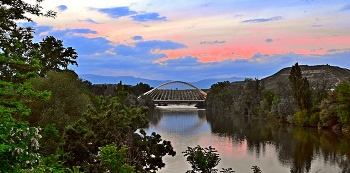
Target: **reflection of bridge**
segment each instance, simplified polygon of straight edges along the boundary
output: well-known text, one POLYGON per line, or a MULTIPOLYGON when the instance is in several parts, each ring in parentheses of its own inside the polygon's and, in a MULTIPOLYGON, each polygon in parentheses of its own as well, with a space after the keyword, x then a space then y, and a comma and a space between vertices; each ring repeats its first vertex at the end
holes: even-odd
POLYGON ((151 97, 151 98, 155 104, 160 104, 177 103, 175 104, 182 103, 193 103, 204 102, 206 98, 207 94, 193 85, 186 82, 178 81, 171 81, 173 82, 168 82, 161 85, 141 95, 142 96, 147 96, 151 97))
POLYGON ((187 109, 179 108, 181 109, 168 108, 165 107, 161 108, 157 108, 152 110, 148 117, 150 121, 150 126, 152 129, 152 131, 161 132, 165 132, 171 134, 177 134, 184 137, 193 136, 197 135, 204 132, 210 132, 211 127, 210 126, 206 119, 206 114, 205 110, 201 110, 193 108, 187 109))

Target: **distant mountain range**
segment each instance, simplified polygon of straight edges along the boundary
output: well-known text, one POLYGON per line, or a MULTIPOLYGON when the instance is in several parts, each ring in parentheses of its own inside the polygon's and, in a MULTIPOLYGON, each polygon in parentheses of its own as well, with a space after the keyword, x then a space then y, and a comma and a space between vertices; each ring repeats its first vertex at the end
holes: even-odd
MULTIPOLYGON (((140 78, 136 78, 131 76, 106 76, 87 74, 84 74, 80 75, 80 78, 87 80, 94 84, 118 84, 121 80, 123 84, 132 85, 136 85, 136 84, 141 82, 149 85, 152 87, 156 87, 162 84, 170 81, 169 79, 168 81, 162 80, 153 80, 140 78)), ((237 77, 233 77, 231 78, 214 78, 206 79, 194 82, 188 82, 201 89, 208 89, 214 84, 218 82, 227 81, 233 82, 238 81, 244 81, 245 78, 237 77)))
MULTIPOLYGON (((348 69, 335 66, 325 65, 307 66, 309 65, 300 65, 301 71, 302 69, 303 77, 307 78, 311 84, 319 83, 320 84, 324 81, 328 82, 334 90, 336 85, 343 81, 350 81, 350 70, 348 69)), ((105 76, 86 74, 80 75, 80 76, 80 77, 93 83, 94 84, 118 84, 121 80, 123 84, 131 85, 135 85, 140 82, 148 84, 152 87, 156 87, 160 85, 169 81, 156 80, 152 80, 140 78, 136 78, 131 76, 105 76)), ((286 67, 272 75, 260 80, 264 83, 265 88, 273 91, 278 88, 278 83, 284 83, 288 85, 289 81, 288 77, 291 69, 291 67, 286 67)), ((227 81, 240 83, 246 78, 238 77, 233 77, 231 78, 216 78, 206 79, 194 82, 188 82, 201 89, 210 89, 211 85, 220 82, 227 81)))

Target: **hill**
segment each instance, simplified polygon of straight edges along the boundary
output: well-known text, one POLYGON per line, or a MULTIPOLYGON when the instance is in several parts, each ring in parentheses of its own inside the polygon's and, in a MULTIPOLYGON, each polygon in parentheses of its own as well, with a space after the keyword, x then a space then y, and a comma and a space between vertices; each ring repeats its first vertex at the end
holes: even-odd
MULTIPOLYGON (((307 66, 309 65, 299 65, 302 71, 302 75, 308 79, 311 85, 318 83, 320 84, 324 81, 326 82, 334 89, 337 84, 344 81, 350 81, 350 70, 348 69, 335 66, 325 65, 307 66)), ((269 90, 276 90, 279 82, 284 83, 289 83, 289 81, 288 77, 291 70, 291 67, 287 67, 282 69, 273 75, 262 79, 260 80, 265 83, 265 88, 269 90)))

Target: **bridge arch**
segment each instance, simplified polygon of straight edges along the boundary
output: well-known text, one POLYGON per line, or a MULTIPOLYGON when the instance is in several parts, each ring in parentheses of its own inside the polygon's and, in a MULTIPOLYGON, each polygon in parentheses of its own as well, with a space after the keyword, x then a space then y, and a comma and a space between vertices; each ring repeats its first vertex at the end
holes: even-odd
POLYGON ((208 94, 203 91, 195 86, 189 83, 181 81, 171 81, 162 84, 151 90, 141 95, 140 97, 145 95, 150 96, 153 101, 156 102, 161 103, 159 102, 167 103, 174 102, 178 103, 183 102, 201 102, 205 101, 207 95, 208 94))

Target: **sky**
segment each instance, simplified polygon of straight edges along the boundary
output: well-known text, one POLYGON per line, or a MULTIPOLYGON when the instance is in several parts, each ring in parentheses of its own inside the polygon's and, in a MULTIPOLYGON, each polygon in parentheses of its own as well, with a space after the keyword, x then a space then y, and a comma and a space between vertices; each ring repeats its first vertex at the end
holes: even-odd
POLYGON ((63 41, 64 46, 74 48, 78 54, 78 67, 70 67, 80 75, 89 74, 107 76, 131 76, 140 78, 162 80, 178 80, 191 82, 212 78, 247 77, 260 79, 271 75, 286 67, 290 67, 296 63, 310 65, 327 64, 350 69, 350 0, 270 0, 266 1, 258 0, 176 0, 86 0, 82 1, 74 0, 46 0, 41 3, 44 11, 53 10, 57 12, 57 18, 33 17, 34 22, 22 24, 32 26, 36 29, 34 42, 40 41, 47 36, 53 36, 63 41))

